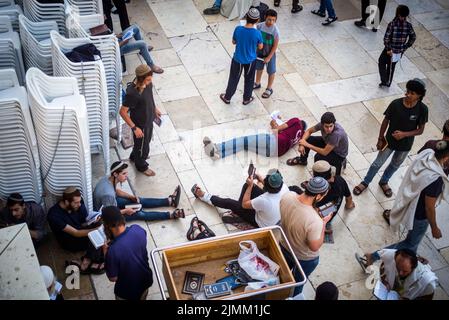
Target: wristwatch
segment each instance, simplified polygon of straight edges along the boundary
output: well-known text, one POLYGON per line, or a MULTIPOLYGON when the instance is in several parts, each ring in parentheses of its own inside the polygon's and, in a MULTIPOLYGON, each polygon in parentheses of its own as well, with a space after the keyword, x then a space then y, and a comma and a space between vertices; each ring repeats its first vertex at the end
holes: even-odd
POLYGON ((136 125, 132 127, 131 130, 134 131, 136 130, 137 126, 136 125))

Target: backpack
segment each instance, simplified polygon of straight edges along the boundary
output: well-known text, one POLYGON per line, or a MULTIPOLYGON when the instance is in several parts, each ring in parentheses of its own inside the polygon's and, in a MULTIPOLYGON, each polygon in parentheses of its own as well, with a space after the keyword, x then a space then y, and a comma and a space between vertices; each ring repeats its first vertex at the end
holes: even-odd
POLYGON ((270 7, 266 4, 262 2, 260 2, 259 6, 252 6, 251 9, 252 7, 257 8, 260 13, 260 21, 258 22, 264 22, 266 17, 266 12, 269 8, 270 7))
POLYGON ((84 62, 95 61, 101 59, 101 54, 94 44, 90 43, 86 43, 88 44, 81 45, 72 49, 72 50, 65 54, 68 59, 73 62, 84 62))

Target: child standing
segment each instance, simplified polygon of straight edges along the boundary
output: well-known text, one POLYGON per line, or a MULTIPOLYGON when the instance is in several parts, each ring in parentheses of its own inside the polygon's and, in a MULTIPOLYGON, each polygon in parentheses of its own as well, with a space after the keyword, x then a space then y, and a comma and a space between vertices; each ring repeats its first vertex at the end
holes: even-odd
POLYGON ((279 42, 279 30, 275 24, 277 19, 277 11, 270 9, 266 11, 265 22, 257 24, 257 29, 261 31, 263 42, 263 49, 257 51, 256 70, 256 80, 254 85, 254 89, 258 89, 261 88, 261 78, 265 64, 267 65, 268 81, 267 87, 265 91, 262 95, 262 98, 269 98, 273 92, 272 86, 274 81, 276 70, 276 52, 279 42))
POLYGON ((234 31, 232 43, 236 45, 236 49, 232 60, 229 78, 226 93, 220 94, 220 98, 224 103, 229 104, 231 99, 235 92, 242 72, 244 72, 244 85, 243 104, 246 105, 250 103, 255 99, 252 95, 255 73, 256 50, 263 47, 261 32, 253 27, 259 21, 260 15, 259 11, 255 8, 251 8, 246 15, 246 19, 247 23, 243 26, 237 26, 234 31))

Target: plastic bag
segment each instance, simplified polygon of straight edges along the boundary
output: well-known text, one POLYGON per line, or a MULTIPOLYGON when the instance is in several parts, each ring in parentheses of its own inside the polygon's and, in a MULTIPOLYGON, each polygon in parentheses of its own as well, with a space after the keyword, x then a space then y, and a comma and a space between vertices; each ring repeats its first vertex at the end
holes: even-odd
POLYGON ((241 249, 238 259, 239 264, 241 268, 246 271, 250 277, 256 280, 269 282, 278 281, 277 276, 279 269, 279 265, 274 262, 259 251, 255 242, 249 240, 247 241, 241 241, 239 245, 241 249))

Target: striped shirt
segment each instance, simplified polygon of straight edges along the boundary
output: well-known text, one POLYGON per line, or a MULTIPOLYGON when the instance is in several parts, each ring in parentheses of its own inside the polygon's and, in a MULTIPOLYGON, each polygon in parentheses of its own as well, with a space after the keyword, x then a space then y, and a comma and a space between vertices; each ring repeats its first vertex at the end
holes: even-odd
POLYGON ((413 28, 411 23, 407 21, 401 22, 399 18, 395 18, 394 20, 389 23, 384 37, 384 44, 386 49, 391 50, 396 54, 400 53, 401 54, 405 52, 405 50, 412 46, 416 39, 416 35, 413 28))

